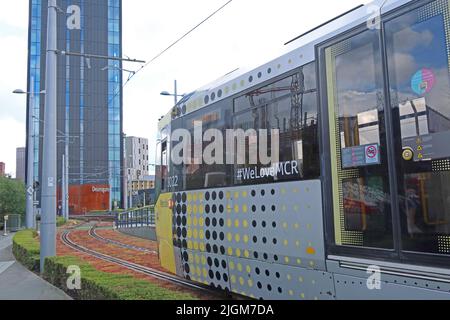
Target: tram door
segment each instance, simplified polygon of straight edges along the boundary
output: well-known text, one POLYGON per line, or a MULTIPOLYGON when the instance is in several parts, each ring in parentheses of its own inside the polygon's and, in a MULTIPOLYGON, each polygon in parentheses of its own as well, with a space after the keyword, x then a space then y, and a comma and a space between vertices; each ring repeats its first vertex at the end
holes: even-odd
POLYGON ((389 21, 385 24, 386 44, 392 118, 394 131, 394 151, 398 181, 399 214, 402 250, 410 252, 419 252, 433 254, 450 254, 450 89, 449 72, 450 34, 449 1, 437 0, 389 21))
POLYGON ((435 260, 443 261, 450 257, 450 59, 450 13, 448 0, 437 0, 406 10, 402 14, 384 18, 382 28, 363 28, 352 36, 340 40, 324 47, 322 53, 325 69, 322 75, 325 79, 329 135, 330 143, 332 208, 334 220, 334 243, 336 247, 359 248, 365 250, 379 251, 392 258, 405 259, 421 257, 428 262, 435 260))

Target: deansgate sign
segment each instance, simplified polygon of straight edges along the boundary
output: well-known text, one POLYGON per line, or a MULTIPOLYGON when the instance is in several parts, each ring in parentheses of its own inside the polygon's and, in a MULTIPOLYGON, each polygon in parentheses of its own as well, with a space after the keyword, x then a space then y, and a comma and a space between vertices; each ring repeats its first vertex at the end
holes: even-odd
POLYGON ((108 188, 104 188, 92 187, 92 192, 95 193, 102 193, 104 194, 110 192, 110 189, 108 188))

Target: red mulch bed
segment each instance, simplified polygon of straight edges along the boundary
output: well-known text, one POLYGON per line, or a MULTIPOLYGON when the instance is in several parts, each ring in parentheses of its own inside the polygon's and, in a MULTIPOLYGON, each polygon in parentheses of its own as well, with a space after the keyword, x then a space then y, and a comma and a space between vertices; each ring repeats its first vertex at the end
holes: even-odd
MULTIPOLYGON (((70 233, 69 238, 74 242, 84 247, 131 262, 161 271, 168 272, 161 267, 157 255, 119 247, 90 237, 88 230, 75 230, 70 233)), ((215 297, 189 289, 183 287, 169 282, 160 280, 128 269, 110 262, 107 262, 80 252, 74 250, 64 245, 58 236, 57 247, 57 256, 65 256, 69 255, 78 257, 92 265, 96 269, 102 271, 115 274, 125 274, 151 282, 165 288, 175 291, 189 293, 198 298, 204 300, 214 299, 215 297)), ((157 245, 155 242, 126 236, 114 230, 96 230, 97 234, 103 237, 128 244, 147 248, 151 250, 157 250, 157 245)))
POLYGON ((121 242, 121 243, 129 245, 133 245, 139 247, 154 251, 157 251, 157 243, 153 241, 137 238, 128 236, 119 232, 119 231, 115 230, 101 229, 97 229, 96 232, 98 235, 104 238, 112 240, 121 242))

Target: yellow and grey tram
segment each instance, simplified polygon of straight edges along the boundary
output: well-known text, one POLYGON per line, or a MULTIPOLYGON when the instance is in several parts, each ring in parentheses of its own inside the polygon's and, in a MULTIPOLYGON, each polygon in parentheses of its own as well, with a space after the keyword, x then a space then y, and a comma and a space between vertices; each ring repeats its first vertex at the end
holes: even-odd
MULTIPOLYGON (((260 299, 450 299, 450 0, 421 1, 383 0, 358 8, 288 43, 288 53, 247 73, 232 74, 186 96, 159 122, 156 217, 160 259, 164 267, 181 277, 245 296, 260 299), (189 154, 187 163, 173 163, 171 153, 181 142, 171 134, 178 129, 187 130, 192 145, 208 148, 203 135, 211 129, 224 133, 230 129, 278 130, 278 163, 267 166, 261 163, 249 164, 251 148, 242 155, 247 160, 238 164, 207 164, 201 161, 202 154, 189 154), (200 120, 202 124, 200 135, 196 124, 200 120)), ((254 136, 245 135, 246 146, 255 145, 254 136)))

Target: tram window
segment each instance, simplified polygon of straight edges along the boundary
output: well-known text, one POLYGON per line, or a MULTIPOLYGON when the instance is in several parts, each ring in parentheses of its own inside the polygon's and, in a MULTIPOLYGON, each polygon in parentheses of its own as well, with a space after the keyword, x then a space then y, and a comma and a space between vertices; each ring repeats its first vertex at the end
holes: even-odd
POLYGON ((381 49, 379 45, 379 33, 375 30, 367 30, 325 49, 328 89, 331 163, 333 167, 333 208, 336 245, 345 246, 392 249, 394 245, 390 196, 386 148, 386 135, 384 125, 383 78, 381 49))
MULTIPOLYGON (((231 124, 231 105, 229 100, 224 100, 213 106, 202 109, 180 119, 180 123, 174 126, 174 129, 179 128, 183 128, 189 130, 191 134, 191 138, 190 163, 185 163, 178 166, 172 165, 173 173, 176 184, 172 190, 189 190, 230 186, 232 184, 232 180, 230 172, 231 168, 224 160, 208 164, 203 157, 206 149, 214 140, 210 141, 203 141, 204 134, 210 129, 215 129, 221 132, 222 136, 226 138, 226 130, 230 128, 231 124), (200 153, 194 152, 194 149, 200 150, 200 153), (195 135, 196 130, 201 134, 195 135)), ((225 156, 225 144, 223 144, 223 153, 225 156)), ((212 156, 216 156, 216 151, 212 151, 212 156)))
POLYGON ((167 141, 163 141, 161 145, 161 190, 166 190, 167 186, 166 184, 168 173, 168 168, 167 149, 167 141))
POLYGON ((450 102, 450 77, 449 70, 450 32, 447 27, 450 23, 448 1, 437 0, 386 23, 386 44, 388 61, 392 111, 394 120, 395 136, 395 147, 398 166, 399 203, 402 240, 402 249, 408 251, 448 255, 450 254, 450 102), (407 148, 410 152, 410 158, 401 155, 407 148))
POLYGON ((236 99, 234 105, 233 129, 253 130, 267 129, 268 156, 275 150, 271 144, 272 140, 271 130, 279 130, 279 163, 267 164, 262 164, 257 146, 260 136, 246 136, 246 159, 245 164, 237 164, 234 168, 235 184, 253 184, 302 179, 314 179, 320 176, 318 135, 316 77, 315 62, 302 67, 294 74, 264 87, 258 88, 236 99), (250 156, 257 154, 258 160, 256 165, 250 161, 250 156), (267 170, 272 167, 277 170, 267 170))

